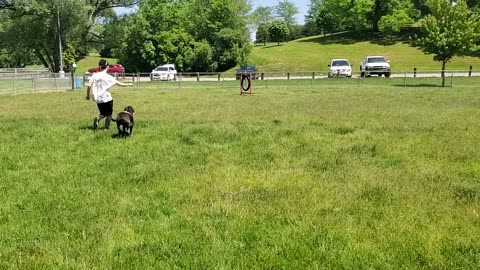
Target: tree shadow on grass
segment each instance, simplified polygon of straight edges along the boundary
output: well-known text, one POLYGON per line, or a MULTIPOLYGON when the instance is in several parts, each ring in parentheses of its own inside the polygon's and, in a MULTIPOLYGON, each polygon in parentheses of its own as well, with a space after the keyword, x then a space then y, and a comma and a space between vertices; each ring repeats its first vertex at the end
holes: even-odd
POLYGON ((399 87, 417 87, 421 88, 425 87, 436 88, 449 88, 452 86, 447 85, 443 87, 441 85, 437 84, 410 84, 404 85, 400 84, 396 84, 392 86, 399 87))
POLYGON ((279 44, 270 44, 265 46, 261 46, 261 49, 265 49, 270 48, 283 46, 285 44, 283 43, 279 44))
POLYGON ((313 37, 300 40, 300 42, 312 42, 321 44, 326 45, 337 44, 341 44, 345 45, 358 43, 361 42, 369 42, 373 44, 381 45, 386 46, 395 44, 401 42, 413 46, 411 42, 410 37, 420 34, 420 29, 417 27, 408 27, 403 29, 399 33, 392 35, 385 35, 379 32, 376 32, 372 30, 359 30, 342 32, 320 36, 313 37))

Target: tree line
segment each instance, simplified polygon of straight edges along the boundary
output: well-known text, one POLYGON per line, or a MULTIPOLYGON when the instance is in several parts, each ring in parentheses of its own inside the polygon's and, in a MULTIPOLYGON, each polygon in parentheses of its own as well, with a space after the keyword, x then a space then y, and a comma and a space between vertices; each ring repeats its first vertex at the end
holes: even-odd
POLYGON ((85 56, 93 50, 99 51, 102 57, 114 57, 127 68, 128 72, 147 71, 160 64, 174 63, 180 71, 225 71, 235 66, 245 64, 253 46, 250 37, 250 32, 255 31, 255 43, 282 42, 305 36, 366 29, 393 36, 404 27, 415 25, 422 29, 421 34, 411 39, 413 43, 442 62, 442 69, 453 56, 469 54, 478 52, 480 30, 478 16, 480 0, 311 0, 304 24, 298 24, 294 19, 299 10, 292 1, 280 0, 275 7, 259 6, 253 11, 250 0, 35 0, 0 0, 0 67, 21 67, 32 64, 40 64, 56 72, 85 56), (115 7, 136 7, 134 12, 120 16, 115 13, 115 7), (60 64, 60 54, 64 60, 60 64))

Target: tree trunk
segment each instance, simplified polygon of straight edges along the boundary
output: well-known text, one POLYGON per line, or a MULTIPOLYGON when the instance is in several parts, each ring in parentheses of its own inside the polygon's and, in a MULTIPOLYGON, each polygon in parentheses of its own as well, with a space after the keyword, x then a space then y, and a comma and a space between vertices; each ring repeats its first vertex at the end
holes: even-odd
POLYGON ((445 69, 446 61, 444 60, 442 60, 442 68, 441 72, 442 82, 442 87, 445 87, 445 69))

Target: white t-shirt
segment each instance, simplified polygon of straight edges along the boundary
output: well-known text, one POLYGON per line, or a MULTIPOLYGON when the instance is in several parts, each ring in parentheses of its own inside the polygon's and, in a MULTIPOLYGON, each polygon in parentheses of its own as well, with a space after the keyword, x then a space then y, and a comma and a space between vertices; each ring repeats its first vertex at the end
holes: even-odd
POLYGON ((109 88, 117 83, 117 80, 112 76, 104 72, 98 72, 93 74, 91 78, 89 79, 89 83, 92 87, 91 88, 93 99, 96 103, 105 103, 113 100, 110 91, 109 93, 109 88))

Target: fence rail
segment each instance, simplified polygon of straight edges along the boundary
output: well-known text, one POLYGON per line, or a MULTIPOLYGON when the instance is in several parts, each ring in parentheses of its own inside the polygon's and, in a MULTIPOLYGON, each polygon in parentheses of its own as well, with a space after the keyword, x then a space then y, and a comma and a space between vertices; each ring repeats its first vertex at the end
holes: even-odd
MULTIPOLYGON (((51 73, 44 70, 0 69, 0 94, 6 94, 29 93, 51 91, 63 91, 73 89, 81 89, 86 87, 91 74, 89 73, 76 75, 70 74, 51 73)), ((171 81, 153 81, 149 73, 136 73, 112 74, 122 81, 129 81, 135 83, 136 87, 141 89, 176 88, 192 87, 203 88, 209 87, 226 88, 239 87, 238 76, 232 72, 185 72, 176 74, 171 81)), ((261 85, 278 84, 282 80, 302 82, 304 84, 316 85, 327 84, 338 79, 342 79, 337 83, 364 85, 377 80, 361 77, 359 72, 353 73, 351 78, 328 78, 327 71, 299 71, 295 72, 283 71, 276 72, 257 72, 254 77, 256 80, 255 85, 261 85)), ((392 84, 405 86, 419 84, 436 85, 440 84, 442 74, 441 70, 424 70, 420 71, 415 69, 407 71, 392 71, 390 78, 381 77, 384 84, 392 84)), ((480 71, 471 70, 449 70, 444 73, 448 85, 452 86, 455 78, 466 77, 480 77, 480 71)))

